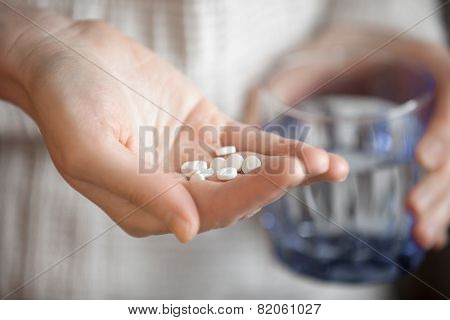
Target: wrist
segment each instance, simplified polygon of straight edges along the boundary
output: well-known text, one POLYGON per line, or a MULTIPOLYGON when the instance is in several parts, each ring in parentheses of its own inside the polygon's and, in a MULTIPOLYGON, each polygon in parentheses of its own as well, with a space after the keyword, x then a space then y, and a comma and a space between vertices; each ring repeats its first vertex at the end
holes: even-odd
POLYGON ((25 87, 25 80, 28 76, 26 71, 27 69, 25 61, 25 52, 24 47, 27 46, 26 42, 30 40, 32 25, 21 14, 27 16, 31 14, 30 9, 24 8, 17 9, 2 3, 0 6, 0 64, 0 79, 2 84, 0 87, 0 99, 8 101, 23 109, 27 113, 32 114, 30 100, 25 87))
POLYGON ((42 10, 30 7, 9 7, 2 4, 0 12, 0 79, 2 82, 0 89, 0 98, 11 102, 19 107, 35 119, 30 90, 30 86, 35 78, 41 64, 44 55, 46 45, 51 39, 45 30, 52 33, 66 26, 71 20, 46 10, 42 10))
POLYGON ((14 47, 18 39, 18 35, 23 27, 18 19, 17 14, 4 4, 1 4, 0 17, 0 79, 2 84, 0 87, 0 99, 6 100, 17 104, 21 101, 20 96, 24 91, 20 81, 20 74, 17 69, 18 63, 15 56, 14 47))

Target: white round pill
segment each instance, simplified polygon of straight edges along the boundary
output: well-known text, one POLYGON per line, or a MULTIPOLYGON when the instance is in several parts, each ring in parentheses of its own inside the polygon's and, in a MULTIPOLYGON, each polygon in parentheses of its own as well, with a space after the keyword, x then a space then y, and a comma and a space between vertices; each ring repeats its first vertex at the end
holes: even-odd
POLYGON ((215 173, 219 171, 221 169, 225 167, 227 167, 227 161, 225 160, 226 159, 221 157, 217 157, 212 159, 210 167, 214 170, 215 173))
POLYGON ((209 168, 205 170, 200 172, 205 178, 207 178, 213 176, 215 174, 215 170, 213 168, 209 168))
POLYGON ((203 181, 205 180, 205 177, 202 173, 196 172, 193 174, 192 174, 189 180, 190 181, 192 182, 203 181))
POLYGON ((236 147, 234 146, 225 146, 220 148, 219 148, 215 151, 217 156, 223 156, 237 152, 236 151, 236 147))
POLYGON ((207 162, 205 161, 196 160, 194 161, 189 161, 184 163, 181 167, 181 172, 185 177, 189 177, 196 172, 206 171, 207 167, 207 162))
POLYGON ((220 180, 225 181, 234 179, 237 175, 237 171, 236 168, 230 167, 220 169, 217 173, 217 178, 220 180))
POLYGON ((226 160, 227 164, 226 167, 234 167, 239 172, 241 169, 244 159, 240 154, 235 153, 230 155, 229 155, 226 160))
POLYGON ((260 167, 261 167, 262 164, 260 159, 257 157, 253 155, 249 155, 251 156, 247 156, 242 165, 242 169, 243 173, 249 173, 255 170, 260 167))

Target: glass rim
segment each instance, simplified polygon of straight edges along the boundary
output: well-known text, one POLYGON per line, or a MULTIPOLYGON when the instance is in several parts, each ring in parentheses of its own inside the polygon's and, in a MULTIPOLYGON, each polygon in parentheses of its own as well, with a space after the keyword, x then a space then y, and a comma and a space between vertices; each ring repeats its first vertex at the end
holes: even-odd
MULTIPOLYGON (((317 96, 315 93, 309 94, 291 106, 280 100, 270 89, 267 81, 265 81, 263 86, 259 89, 262 100, 262 105, 266 107, 269 101, 271 108, 276 108, 277 116, 287 115, 297 119, 318 122, 331 122, 340 121, 363 122, 374 122, 392 120, 419 111, 433 100, 435 92, 435 82, 429 70, 411 59, 406 59, 401 62, 415 68, 414 72, 423 79, 426 85, 426 89, 403 103, 399 103, 397 107, 387 110, 381 114, 363 116, 359 115, 354 116, 344 115, 335 115, 331 116, 324 114, 314 113, 302 110, 299 107, 305 102, 317 96)), ((288 55, 281 62, 281 64, 276 64, 272 71, 276 70, 292 70, 293 66, 310 65, 319 62, 317 52, 299 52, 299 53, 288 55), (298 60, 298 56, 305 58, 312 58, 310 61, 302 59, 301 63, 295 63, 295 56, 298 60), (288 64, 288 68, 284 67, 288 64)), ((352 54, 364 52, 370 52, 370 50, 363 49, 345 48, 338 47, 328 51, 324 54, 323 49, 315 49, 320 53, 330 59, 330 51, 335 53, 334 59, 348 59, 352 54)), ((373 59, 375 56, 368 56, 367 59, 373 59)), ((390 56, 384 53, 384 57, 390 56)), ((368 95, 358 95, 361 97, 368 95)), ((325 62, 330 63, 329 59, 325 62)), ((377 95, 372 96, 377 97, 377 95)))
MULTIPOLYGON (((299 109, 298 106, 307 101, 309 98, 299 101, 295 106, 290 106, 284 103, 271 94, 266 88, 260 90, 263 100, 267 101, 267 97, 272 100, 271 107, 276 106, 278 112, 276 118, 282 115, 286 115, 301 120, 305 120, 317 122, 333 122, 340 121, 363 122, 371 122, 388 121, 393 120, 420 110, 433 100, 433 92, 429 92, 425 93, 420 96, 411 99, 404 103, 400 104, 396 107, 385 111, 383 114, 369 115, 365 116, 357 115, 358 116, 338 115, 330 116, 325 114, 313 113, 299 109)), ((362 98, 364 95, 360 95, 362 98)))

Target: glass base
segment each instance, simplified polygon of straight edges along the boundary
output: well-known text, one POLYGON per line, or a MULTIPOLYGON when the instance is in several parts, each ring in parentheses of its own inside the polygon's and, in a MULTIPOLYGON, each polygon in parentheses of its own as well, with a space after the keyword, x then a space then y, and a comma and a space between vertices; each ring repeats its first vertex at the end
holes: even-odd
MULTIPOLYGON (((408 272, 414 272, 420 265, 425 255, 425 251, 419 247, 414 240, 407 241, 403 249, 395 256, 389 256, 384 253, 389 245, 392 244, 392 240, 385 240, 363 239, 372 247, 384 255, 379 254, 368 248, 371 252, 362 259, 357 259, 354 254, 348 257, 343 256, 331 258, 323 258, 308 256, 296 250, 281 247, 275 244, 275 251, 280 260, 292 270, 301 274, 328 281, 333 281, 355 283, 372 283, 392 282, 408 272)), ((359 247, 362 243, 359 240, 353 239, 348 235, 344 235, 338 238, 322 239, 315 245, 322 246, 330 245, 342 247, 346 245, 351 248, 351 242, 358 242, 359 247)))

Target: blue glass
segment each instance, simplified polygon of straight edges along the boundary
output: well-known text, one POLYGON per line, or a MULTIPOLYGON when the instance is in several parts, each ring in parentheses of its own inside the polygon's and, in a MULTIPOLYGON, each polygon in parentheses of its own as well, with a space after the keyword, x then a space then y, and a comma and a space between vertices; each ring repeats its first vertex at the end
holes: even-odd
MULTIPOLYGON (((349 282, 389 282, 417 269, 424 257, 425 252, 412 237, 413 217, 404 204, 404 198, 421 177, 421 170, 414 157, 414 150, 425 130, 433 105, 434 82, 429 73, 413 63, 366 61, 378 67, 346 72, 341 80, 342 86, 324 87, 313 96, 291 107, 294 111, 290 110, 264 126, 265 130, 299 139, 299 133, 307 133, 306 142, 339 154, 349 160, 351 172, 347 180, 341 183, 322 183, 296 188, 276 202, 265 208, 261 216, 261 224, 269 231, 276 256, 292 270, 302 274, 325 280, 349 282)), ((261 99, 266 114, 278 114, 281 97, 277 97, 275 105, 273 97, 261 99)))

